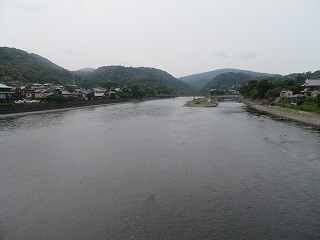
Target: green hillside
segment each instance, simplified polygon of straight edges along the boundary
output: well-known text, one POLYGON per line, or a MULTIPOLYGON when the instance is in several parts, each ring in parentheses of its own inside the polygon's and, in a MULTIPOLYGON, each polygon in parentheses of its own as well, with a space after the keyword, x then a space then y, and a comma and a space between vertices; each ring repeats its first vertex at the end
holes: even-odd
POLYGON ((127 84, 138 84, 161 85, 168 85, 178 89, 181 93, 186 94, 193 94, 195 90, 187 84, 179 80, 178 80, 168 73, 159 69, 143 67, 133 68, 135 67, 113 66, 105 66, 99 68, 92 73, 90 77, 93 82, 97 84, 103 84, 109 81, 113 81, 122 84, 126 83, 127 84))
POLYGON ((72 72, 69 71, 36 54, 26 52, 18 49, 5 47, 0 47, 0 82, 18 81, 25 83, 31 82, 46 83, 50 82, 63 84, 72 82, 73 77, 72 72))
POLYGON ((113 66, 101 67, 95 70, 91 68, 80 69, 79 71, 72 72, 53 63, 47 59, 35 54, 26 52, 18 49, 5 47, 0 47, 0 82, 4 83, 13 81, 23 83, 46 83, 69 84, 75 84, 88 87, 91 86, 101 85, 110 86, 106 82, 111 81, 116 82, 119 86, 126 84, 132 85, 135 84, 147 86, 168 87, 177 92, 184 94, 190 94, 194 93, 194 89, 182 81, 178 80, 168 73, 158 69, 142 67, 138 68, 118 66, 113 66))
POLYGON ((200 88, 200 93, 201 93, 205 94, 209 92, 210 89, 224 89, 232 86, 241 84, 247 81, 252 76, 241 73, 237 73, 229 72, 228 73, 224 73, 219 75, 212 79, 201 89, 200 88))
POLYGON ((267 76, 272 75, 267 73, 262 73, 245 70, 236 69, 230 68, 226 68, 222 69, 219 69, 212 71, 196 74, 183 77, 182 77, 178 79, 188 84, 197 90, 199 90, 205 86, 209 81, 210 80, 221 74, 230 72, 237 73, 241 73, 254 77, 263 76, 267 76))

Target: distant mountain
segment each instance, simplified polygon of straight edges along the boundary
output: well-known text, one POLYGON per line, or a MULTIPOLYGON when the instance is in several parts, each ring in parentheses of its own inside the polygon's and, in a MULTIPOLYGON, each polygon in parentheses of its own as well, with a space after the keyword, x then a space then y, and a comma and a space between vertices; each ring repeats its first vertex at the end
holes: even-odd
POLYGON ((47 59, 40 56, 36 54, 26 52, 18 49, 5 47, 0 47, 0 81, 19 81, 27 83, 29 82, 48 83, 46 82, 63 83, 67 83, 73 81, 73 73, 55 64, 47 59))
POLYGON ((231 72, 236 73, 241 73, 254 77, 264 76, 268 76, 272 74, 264 73, 262 73, 245 70, 236 69, 230 68, 225 68, 223 69, 219 69, 212 71, 196 74, 183 77, 182 77, 178 79, 188 84, 197 90, 199 90, 204 87, 209 80, 214 78, 215 77, 220 74, 231 72))
POLYGON ((86 67, 87 68, 83 68, 76 71, 83 72, 93 72, 95 69, 94 68, 86 67))
POLYGON ((86 84, 87 86, 98 85, 109 80, 115 81, 119 83, 170 86, 181 93, 188 94, 192 94, 195 90, 187 84, 175 78, 167 72, 158 69, 142 67, 138 68, 118 66, 113 66, 101 67, 97 69, 89 68, 80 69, 79 71, 70 71, 55 64, 47 59, 35 54, 26 52, 18 49, 5 47, 0 47, 0 82, 6 83, 4 82, 18 81, 22 83, 46 83, 69 84, 76 84, 80 86, 86 84))
POLYGON ((228 73, 219 74, 208 82, 207 83, 204 87, 200 89, 200 93, 201 93, 205 94, 209 92, 210 89, 222 89, 226 87, 230 87, 234 85, 238 85, 247 81, 251 76, 247 74, 241 73, 228 72, 228 73))
POLYGON ((119 83, 138 84, 163 85, 169 85, 174 87, 184 94, 193 94, 195 90, 187 84, 175 78, 168 73, 162 70, 153 68, 143 67, 133 68, 135 67, 113 66, 105 66, 97 69, 90 75, 90 77, 94 83, 97 83, 105 81, 109 81, 111 80, 119 83))

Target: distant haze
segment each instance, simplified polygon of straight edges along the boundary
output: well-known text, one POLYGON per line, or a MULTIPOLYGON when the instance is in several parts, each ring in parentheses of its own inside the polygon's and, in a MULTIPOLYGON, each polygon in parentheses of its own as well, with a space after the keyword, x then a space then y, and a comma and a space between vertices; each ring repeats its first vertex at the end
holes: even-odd
POLYGON ((261 72, 288 74, 294 72, 316 71, 320 69, 320 34, 319 30, 320 16, 320 0, 314 0, 192 0, 164 0, 160 1, 148 0, 59 0, 52 1, 34 0, 0 0, 0 23, 1 33, 0 46, 14 47, 44 56, 59 65, 70 70, 76 70, 88 67, 96 68, 107 65, 142 66, 160 68, 177 77, 224 68, 235 68, 261 72))

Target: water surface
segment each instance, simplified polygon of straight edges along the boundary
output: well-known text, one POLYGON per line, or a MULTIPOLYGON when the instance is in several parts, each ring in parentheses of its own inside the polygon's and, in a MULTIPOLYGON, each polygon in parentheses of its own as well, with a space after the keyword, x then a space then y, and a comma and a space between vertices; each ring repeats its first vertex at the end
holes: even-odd
POLYGON ((313 128, 289 122, 276 121, 268 116, 249 113, 243 104, 234 102, 223 102, 216 108, 183 108, 186 98, 179 98, 144 102, 102 106, 59 112, 38 114, 15 118, 0 119, 0 239, 184 239, 320 239, 320 134, 313 128))

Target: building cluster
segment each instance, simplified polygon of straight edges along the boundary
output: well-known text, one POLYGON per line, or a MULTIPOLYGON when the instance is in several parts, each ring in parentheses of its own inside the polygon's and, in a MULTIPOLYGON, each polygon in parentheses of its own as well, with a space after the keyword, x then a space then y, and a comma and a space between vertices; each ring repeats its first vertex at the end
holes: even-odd
POLYGON ((301 86, 303 90, 302 90, 300 94, 292 94, 294 93, 290 90, 281 91, 280 93, 280 97, 283 98, 288 98, 290 99, 292 104, 297 104, 297 103, 299 99, 304 97, 305 96, 311 96, 315 97, 319 95, 320 95, 320 79, 307 79, 303 85, 301 86))
POLYGON ((90 100, 90 98, 101 99, 118 98, 117 93, 120 89, 118 88, 114 90, 106 90, 108 89, 98 87, 90 89, 83 89, 79 88, 75 85, 68 85, 64 86, 55 84, 48 83, 44 84, 35 83, 31 85, 30 84, 22 86, 19 86, 18 83, 13 82, 5 84, 0 84, 0 103, 14 103, 29 102, 38 101, 47 98, 48 96, 58 94, 67 97, 71 97, 77 100, 90 100))

